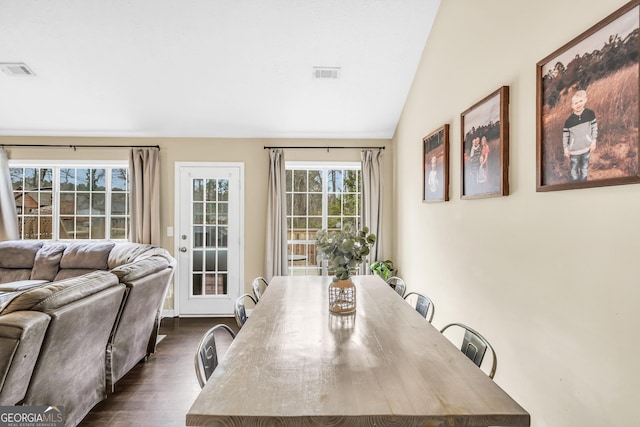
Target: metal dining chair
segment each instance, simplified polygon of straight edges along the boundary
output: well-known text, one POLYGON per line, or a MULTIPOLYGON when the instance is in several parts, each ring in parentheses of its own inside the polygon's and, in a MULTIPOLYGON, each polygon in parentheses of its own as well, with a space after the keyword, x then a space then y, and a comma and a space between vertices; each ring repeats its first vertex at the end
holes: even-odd
POLYGON ((257 304, 257 300, 253 296, 249 294, 244 294, 236 299, 234 310, 234 314, 238 327, 242 328, 248 317, 246 311, 245 298, 249 298, 255 306, 257 304))
POLYGON ((459 323, 451 323, 442 328, 440 332, 444 334, 445 331, 451 327, 458 327, 464 329, 464 337, 460 348, 463 353, 479 367, 481 367, 487 348, 490 351, 492 359, 492 365, 488 376, 493 380, 497 367, 497 358, 494 350, 490 343, 478 332, 466 325, 459 323))
POLYGON ((406 284, 402 278, 395 276, 391 276, 393 277, 389 277, 386 281, 401 297, 404 297, 404 294, 406 290, 406 284))
POLYGON ((427 321, 431 323, 434 315, 435 310, 435 306, 430 298, 422 294, 415 292, 411 292, 404 296, 404 299, 412 305, 418 313, 424 317, 427 321))
POLYGON ((208 330, 201 339, 198 345, 194 360, 196 375, 201 388, 203 387, 217 366, 219 361, 216 344, 216 332, 219 330, 224 330, 228 332, 232 340, 235 338, 236 334, 231 328, 224 324, 217 324, 208 330))
POLYGON ((256 301, 259 301, 268 286, 268 283, 266 279, 262 277, 256 277, 252 282, 252 287, 254 296, 256 301))

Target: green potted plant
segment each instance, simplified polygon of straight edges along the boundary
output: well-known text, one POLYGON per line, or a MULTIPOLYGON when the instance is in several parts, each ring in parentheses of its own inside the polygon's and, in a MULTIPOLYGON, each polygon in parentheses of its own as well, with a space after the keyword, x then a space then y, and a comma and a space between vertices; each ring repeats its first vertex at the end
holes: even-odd
POLYGON ((392 260, 386 259, 388 260, 382 260, 376 261, 370 265, 370 270, 374 272, 386 281, 386 280, 395 275, 397 270, 394 266, 392 260))
POLYGON ((354 311, 356 306, 355 297, 355 287, 350 277, 356 273, 359 265, 365 261, 371 247, 375 242, 376 236, 370 233, 368 228, 364 227, 360 230, 355 230, 351 225, 347 224, 341 230, 330 232, 323 230, 318 230, 316 244, 318 253, 322 254, 324 259, 328 259, 330 270, 335 275, 329 288, 329 307, 332 312, 339 313, 350 313, 354 311))

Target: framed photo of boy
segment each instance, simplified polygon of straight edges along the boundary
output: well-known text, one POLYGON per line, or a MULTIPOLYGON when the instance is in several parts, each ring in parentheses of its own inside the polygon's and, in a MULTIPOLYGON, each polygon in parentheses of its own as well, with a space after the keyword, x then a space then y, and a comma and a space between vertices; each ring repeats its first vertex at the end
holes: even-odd
POLYGON ((537 63, 537 142, 536 146, 537 164, 537 192, 626 184, 640 182, 640 171, 638 166, 639 140, 639 94, 640 90, 639 55, 640 0, 634 0, 621 8, 545 58, 537 63))
POLYGON ((446 124, 423 138, 423 202, 441 202, 450 200, 448 191, 449 183, 449 125, 446 124))
POLYGON ((505 196, 509 194, 508 168, 509 162, 509 120, 508 116, 509 102, 509 86, 503 86, 461 114, 461 198, 466 199, 505 196))

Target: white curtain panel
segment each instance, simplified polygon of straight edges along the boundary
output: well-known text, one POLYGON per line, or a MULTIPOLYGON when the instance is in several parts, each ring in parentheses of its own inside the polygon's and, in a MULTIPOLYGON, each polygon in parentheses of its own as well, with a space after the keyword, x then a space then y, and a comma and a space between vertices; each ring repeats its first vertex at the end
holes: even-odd
POLYGON ((371 251, 368 257, 368 262, 361 265, 361 274, 370 274, 369 265, 377 260, 383 259, 381 251, 383 238, 382 233, 382 192, 383 188, 382 165, 382 150, 363 150, 361 154, 362 164, 362 209, 361 214, 363 226, 367 226, 372 234, 376 234, 376 243, 372 246, 371 251))
POLYGON ((268 184, 267 217, 267 223, 265 251, 265 273, 267 281, 270 281, 273 276, 284 275, 288 275, 287 256, 287 236, 286 213, 286 181, 285 162, 283 150, 271 150, 270 157, 268 184))
POLYGON ((19 238, 18 231, 18 221, 14 196, 10 176, 8 161, 8 152, 4 149, 0 149, 0 241, 15 240, 19 238))
POLYGON ((129 166, 131 191, 130 192, 130 209, 131 221, 130 240, 135 243, 140 243, 160 245, 160 173, 159 148, 132 148, 130 153, 129 166))

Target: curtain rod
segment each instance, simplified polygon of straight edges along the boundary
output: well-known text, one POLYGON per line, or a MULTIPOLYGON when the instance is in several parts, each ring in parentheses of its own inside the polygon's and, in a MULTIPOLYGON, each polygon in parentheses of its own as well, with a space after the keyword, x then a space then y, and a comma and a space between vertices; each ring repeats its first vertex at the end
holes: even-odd
POLYGON ((374 149, 383 150, 387 147, 381 146, 376 147, 374 146, 264 146, 264 149, 325 149, 328 151, 331 149, 374 149))
POLYGON ((0 143, 0 148, 9 147, 38 147, 61 148, 70 148, 74 149, 74 151, 78 148, 155 148, 160 149, 160 145, 97 145, 75 144, 9 144, 4 144, 0 143))

